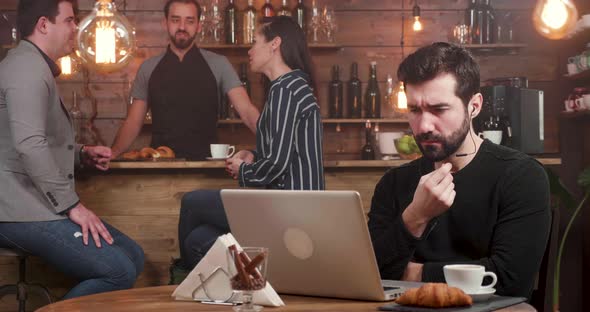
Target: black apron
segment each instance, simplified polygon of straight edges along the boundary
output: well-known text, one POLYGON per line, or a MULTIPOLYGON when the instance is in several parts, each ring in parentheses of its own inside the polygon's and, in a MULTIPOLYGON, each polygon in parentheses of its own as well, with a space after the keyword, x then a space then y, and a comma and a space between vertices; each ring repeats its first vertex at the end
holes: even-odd
POLYGON ((174 149, 177 158, 184 158, 192 160, 203 160, 210 155, 210 144, 217 142, 217 134, 216 130, 219 98, 217 83, 214 75, 199 49, 195 46, 186 53, 182 62, 168 47, 168 51, 155 68, 149 79, 148 88, 148 104, 152 113, 152 141, 151 146, 155 148, 164 145, 174 149))

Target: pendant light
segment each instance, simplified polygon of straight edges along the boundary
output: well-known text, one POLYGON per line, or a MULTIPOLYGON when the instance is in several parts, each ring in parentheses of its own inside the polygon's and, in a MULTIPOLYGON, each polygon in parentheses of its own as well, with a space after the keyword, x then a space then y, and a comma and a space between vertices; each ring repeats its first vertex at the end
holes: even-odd
POLYGON ((543 36, 552 39, 560 39, 566 36, 570 30, 572 30, 578 18, 578 13, 574 4, 569 0, 538 0, 533 13, 533 21, 535 29, 543 36))
POLYGON ((135 35, 135 31, 125 16, 122 15, 117 11, 115 3, 110 0, 97 0, 91 13, 80 22, 77 40, 81 59, 90 67, 101 72, 110 72, 118 70, 125 66, 131 59, 136 48, 135 35))
MULTIPOLYGON (((396 109, 401 112, 407 112, 407 99, 404 86, 403 81, 399 81, 399 85, 396 89, 396 109)), ((402 62, 405 58, 404 48, 405 46, 404 36, 405 34, 405 22, 404 5, 404 1, 402 1, 402 10, 401 33, 400 39, 401 57, 402 62)), ((417 5, 415 2, 415 8, 417 5)))
POLYGON ((417 32, 422 30, 423 28, 422 24, 420 20, 421 15, 421 11, 419 6, 416 0, 414 4, 413 11, 414 22, 413 25, 413 30, 417 32))

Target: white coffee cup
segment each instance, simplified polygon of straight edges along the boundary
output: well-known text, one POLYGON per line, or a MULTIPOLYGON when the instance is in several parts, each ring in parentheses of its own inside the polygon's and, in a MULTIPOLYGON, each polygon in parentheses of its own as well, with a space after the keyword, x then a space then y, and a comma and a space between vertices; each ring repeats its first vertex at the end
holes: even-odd
POLYGON ((210 149, 212 158, 216 158, 218 159, 231 157, 234 153, 235 151, 235 147, 228 144, 210 144, 210 149))
POLYGON ((590 94, 584 94, 583 97, 584 102, 586 109, 590 110, 590 94))
POLYGON ((450 286, 459 288, 469 294, 473 294, 477 293, 483 289, 489 289, 495 286, 497 282, 497 277, 495 273, 491 272, 486 272, 484 266, 478 265, 456 264, 454 265, 444 265, 443 270, 446 282, 450 286), (485 276, 489 276, 494 280, 488 285, 482 286, 482 283, 485 276))
POLYGON ((503 134, 502 130, 486 130, 478 134, 481 138, 487 139, 496 144, 500 144, 502 140, 502 136, 503 134))
POLYGON ((573 75, 577 73, 578 73, 578 66, 574 63, 568 63, 567 66, 567 70, 569 75, 573 75))

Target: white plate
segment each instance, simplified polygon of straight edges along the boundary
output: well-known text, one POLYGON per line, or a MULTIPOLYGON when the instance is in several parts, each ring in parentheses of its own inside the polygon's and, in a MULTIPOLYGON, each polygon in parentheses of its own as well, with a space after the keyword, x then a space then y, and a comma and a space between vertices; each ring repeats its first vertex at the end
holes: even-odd
POLYGON ((497 290, 494 288, 485 288, 487 289, 482 289, 480 290, 476 293, 468 293, 472 298, 474 302, 480 302, 489 300, 494 294, 497 290))
POLYGON ((218 160, 225 160, 229 158, 229 157, 216 158, 212 157, 206 157, 207 160, 215 160, 213 161, 218 160))

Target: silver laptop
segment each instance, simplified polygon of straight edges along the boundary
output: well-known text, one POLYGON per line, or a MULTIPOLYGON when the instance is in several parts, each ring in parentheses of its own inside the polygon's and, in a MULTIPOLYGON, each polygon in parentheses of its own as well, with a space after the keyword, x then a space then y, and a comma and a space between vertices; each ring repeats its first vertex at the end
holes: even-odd
POLYGON ((222 190, 221 195, 232 233, 241 246, 260 246, 269 248, 268 279, 278 293, 379 301, 393 300, 398 297, 410 283, 391 281, 382 284, 367 226, 367 222, 359 194, 353 191, 288 191, 266 190, 222 190))

